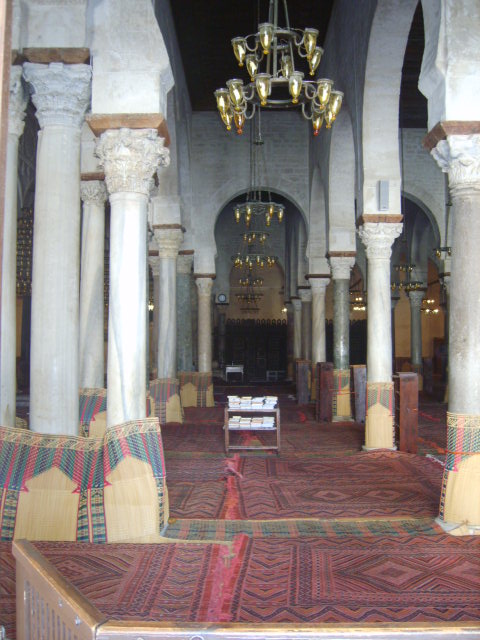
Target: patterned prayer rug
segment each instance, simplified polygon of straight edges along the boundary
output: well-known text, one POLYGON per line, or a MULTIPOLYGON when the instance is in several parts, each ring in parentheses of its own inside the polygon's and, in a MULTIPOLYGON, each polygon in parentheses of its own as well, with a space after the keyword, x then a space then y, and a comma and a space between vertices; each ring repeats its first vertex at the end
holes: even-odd
POLYGON ((443 531, 431 518, 384 520, 379 519, 351 520, 288 519, 284 520, 219 520, 179 519, 171 518, 164 535, 172 539, 216 541, 224 540, 231 541, 237 534, 244 534, 256 538, 267 538, 271 537, 284 538, 339 536, 398 536, 406 533, 412 535, 420 534, 429 535, 437 535, 443 531))
POLYGON ((300 623, 339 622, 369 623, 382 622, 434 622, 480 620, 479 596, 480 584, 480 539, 453 538, 445 534, 434 536, 408 536, 371 538, 343 537, 289 540, 240 538, 236 546, 236 556, 225 573, 222 600, 218 616, 221 621, 254 622, 296 622, 300 623))
POLYGON ((438 513, 442 472, 442 466, 432 460, 409 454, 386 451, 358 453, 349 457, 312 459, 243 457, 237 456, 231 462, 231 475, 223 482, 208 480, 203 482, 191 476, 188 481, 182 480, 177 468, 179 481, 173 483, 169 475, 170 516, 178 518, 273 520, 287 518, 348 518, 435 517, 438 513))
POLYGON ((11 542, 0 542, 0 625, 4 626, 6 631, 6 636, 9 640, 15 637, 15 617, 16 613, 15 594, 15 560, 11 552, 11 542))
POLYGON ((480 540, 474 537, 452 538, 446 534, 409 536, 400 536, 302 538, 289 540, 276 538, 260 539, 238 536, 231 548, 218 545, 173 544, 167 545, 77 545, 70 543, 35 543, 41 553, 103 613, 114 620, 171 621, 270 622, 318 623, 341 622, 359 623, 475 621, 480 620, 478 601, 480 589, 480 540))

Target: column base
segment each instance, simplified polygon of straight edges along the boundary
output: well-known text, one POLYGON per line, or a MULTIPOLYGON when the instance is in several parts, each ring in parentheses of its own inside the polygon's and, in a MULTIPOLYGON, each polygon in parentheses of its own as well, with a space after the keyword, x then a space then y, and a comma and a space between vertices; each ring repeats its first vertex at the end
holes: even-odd
POLYGON ((389 447, 367 447, 366 445, 362 445, 362 451, 368 452, 373 451, 383 450, 392 451, 396 451, 398 450, 397 446, 389 447))
POLYGON ((365 446, 367 450, 380 449, 396 450, 394 427, 393 404, 393 382, 383 382, 367 383, 367 406, 365 424, 365 446))
POLYGON ((337 422, 352 421, 351 408, 350 375, 350 369, 333 369, 333 386, 332 409, 332 421, 337 422))
POLYGON ((345 416, 338 416, 338 415, 332 417, 332 422, 354 422, 354 421, 351 415, 345 416))

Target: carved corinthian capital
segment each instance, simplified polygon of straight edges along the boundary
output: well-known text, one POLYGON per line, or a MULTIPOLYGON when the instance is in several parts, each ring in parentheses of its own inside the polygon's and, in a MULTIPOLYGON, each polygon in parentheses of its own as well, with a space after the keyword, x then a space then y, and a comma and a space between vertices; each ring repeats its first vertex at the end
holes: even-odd
POLYGON ((213 283, 213 279, 210 277, 197 277, 195 280, 199 296, 210 296, 212 291, 213 283))
POLYGON ((453 195, 466 189, 480 190, 480 134, 475 134, 471 135, 450 135, 444 140, 439 141, 437 145, 430 151, 443 172, 448 173, 449 179, 449 185, 453 195))
POLYGON ((80 185, 80 193, 82 202, 87 203, 92 203, 100 205, 104 204, 107 198, 107 192, 104 181, 94 180, 90 180, 88 181, 82 181, 80 185))
POLYGON ((368 260, 390 260, 392 244, 396 238, 401 234, 403 224, 399 223, 388 223, 380 222, 378 223, 365 223, 359 228, 358 232, 361 239, 366 248, 366 252, 368 260))
POLYGON ((160 258, 177 258, 180 246, 183 241, 183 233, 181 228, 158 229, 154 227, 154 234, 157 245, 160 258))
POLYGON ((143 194, 148 196, 151 187, 153 174, 158 166, 166 166, 169 162, 169 152, 164 146, 164 139, 159 137, 155 129, 131 129, 121 128, 104 132, 97 141, 95 153, 105 171, 105 179, 109 193, 113 194, 119 192, 134 192, 143 194))
POLYGON ((28 97, 22 82, 22 67, 18 66, 12 66, 10 74, 10 85, 9 108, 8 133, 20 137, 23 132, 26 106, 28 97))
POLYGON ((83 122, 86 111, 90 104, 91 88, 91 66, 79 64, 68 65, 61 63, 52 63, 48 65, 29 63, 24 63, 24 77, 33 89, 32 100, 37 110, 36 115, 42 129, 48 125, 60 125, 80 128, 83 122))
POLYGON ((348 280, 350 279, 350 273, 355 263, 355 257, 330 257, 329 259, 332 272, 332 278, 335 280, 343 279, 348 280))

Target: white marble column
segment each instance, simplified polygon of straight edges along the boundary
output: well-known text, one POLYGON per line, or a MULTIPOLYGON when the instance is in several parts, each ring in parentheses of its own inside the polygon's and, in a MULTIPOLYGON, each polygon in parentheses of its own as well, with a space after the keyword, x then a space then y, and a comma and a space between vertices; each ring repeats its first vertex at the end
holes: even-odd
POLYGON ((359 228, 359 234, 366 248, 368 264, 368 287, 367 291, 368 303, 367 328, 367 404, 365 449, 387 448, 394 449, 393 413, 392 353, 390 267, 391 247, 396 237, 401 234, 402 223, 366 222, 359 228))
POLYGON ((325 320, 325 297, 326 291, 329 281, 329 277, 318 277, 310 275, 309 280, 312 292, 312 363, 326 362, 326 343, 325 320))
POLYGON ((175 378, 177 374, 177 362, 176 347, 177 343, 176 282, 177 268, 176 264, 179 248, 183 240, 183 232, 180 225, 154 225, 153 230, 159 253, 159 306, 160 310, 159 321, 157 370, 158 378, 175 378))
POLYGON ((30 388, 30 429, 39 432, 76 435, 78 431, 78 405, 79 383, 78 351, 79 339, 80 201, 80 146, 81 128, 90 100, 91 68, 86 65, 52 63, 48 65, 24 63, 24 75, 34 91, 32 97, 40 127, 37 150, 32 288, 30 388))
POLYGON ((23 130, 27 97, 22 84, 22 66, 13 66, 10 72, 10 87, 5 185, 5 203, 3 229, 1 302, 1 331, 2 329, 0 356, 0 425, 14 427, 16 415, 16 255, 17 233, 17 208, 18 142, 23 130))
MULTIPOLYGON (((152 360, 150 364, 154 378, 158 378, 157 364, 158 360, 158 344, 159 330, 160 308, 160 283, 159 279, 160 267, 160 262, 157 249, 150 249, 149 252, 148 262, 152 272, 153 280, 153 315, 152 338, 151 348, 152 360)), ((154 243, 152 242, 150 246, 151 248, 154 243)))
POLYGON ((447 453, 445 465, 439 523, 447 529, 463 525, 466 533, 480 530, 480 511, 479 507, 480 479, 478 462, 480 451, 480 255, 480 240, 480 134, 466 135, 449 135, 434 147, 432 154, 444 172, 448 172, 450 192, 452 199, 452 252, 449 291, 449 351, 447 433, 447 453))
POLYGON ((107 198, 107 191, 103 181, 95 180, 81 181, 80 193, 83 204, 81 256, 80 291, 80 329, 79 350, 80 372, 79 384, 81 388, 103 388, 105 384, 104 376, 105 372, 104 359, 104 247, 105 225, 105 202, 107 198))
POLYGON ((127 129, 106 130, 97 141, 96 152, 105 171, 105 178, 110 197, 111 212, 110 221, 110 274, 107 382, 107 427, 131 420, 144 418, 146 413, 146 389, 145 382, 146 360, 146 315, 147 205, 154 171, 159 165, 168 163, 169 157, 163 138, 159 138, 156 129, 127 129))
POLYGON ((213 285, 213 275, 197 275, 196 273, 195 278, 198 295, 198 372, 212 372, 212 324, 211 301, 211 293, 213 285))
POLYGON ((422 303, 425 293, 425 289, 411 290, 408 294, 410 304, 411 324, 411 332, 410 336, 411 340, 411 363, 414 371, 421 374, 422 366, 422 328, 421 313, 422 303))
POLYGON ((301 314, 301 357, 305 360, 311 360, 312 344, 312 293, 310 287, 306 288, 300 288, 299 286, 298 291, 300 298, 302 307, 301 314))
POLYGON ((192 324, 192 305, 191 292, 193 253, 184 253, 181 252, 177 259, 177 371, 193 371, 193 347, 192 324))
POLYGON ((302 304, 300 298, 291 297, 291 301, 293 309, 293 349, 294 369, 295 367, 295 360, 300 359, 302 354, 301 348, 302 346, 301 331, 302 333, 302 304))

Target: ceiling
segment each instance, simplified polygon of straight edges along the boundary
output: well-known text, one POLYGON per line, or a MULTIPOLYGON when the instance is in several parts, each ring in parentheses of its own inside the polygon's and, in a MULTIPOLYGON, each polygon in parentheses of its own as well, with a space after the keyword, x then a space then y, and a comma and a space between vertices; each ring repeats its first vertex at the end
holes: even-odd
MULTIPOLYGON (((268 11, 268 0, 171 0, 171 6, 192 106, 195 111, 216 110, 213 93, 216 89, 224 86, 227 79, 234 77, 239 69, 234 57, 230 41, 233 36, 244 36, 257 31, 257 23, 267 21, 268 11)), ((413 22, 405 55, 400 104, 400 125, 406 127, 427 128, 427 111, 425 98, 419 93, 417 85, 424 45, 422 12, 420 3, 413 22)), ((290 0, 288 7, 290 26, 297 28, 313 27, 319 30, 319 43, 323 45, 334 0, 290 0)))

